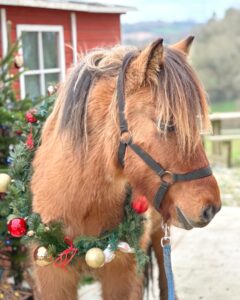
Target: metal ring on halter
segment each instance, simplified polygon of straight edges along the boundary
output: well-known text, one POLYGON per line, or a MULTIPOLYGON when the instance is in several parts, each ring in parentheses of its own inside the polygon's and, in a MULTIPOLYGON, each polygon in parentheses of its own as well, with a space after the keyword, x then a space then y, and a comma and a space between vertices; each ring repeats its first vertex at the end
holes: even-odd
POLYGON ((171 243, 171 239, 170 236, 163 236, 165 237, 161 238, 161 245, 163 248, 166 244, 170 244, 171 243))
POLYGON ((172 185, 175 181, 174 174, 172 172, 168 171, 164 171, 161 175, 160 173, 160 177, 163 183, 167 185, 172 185))

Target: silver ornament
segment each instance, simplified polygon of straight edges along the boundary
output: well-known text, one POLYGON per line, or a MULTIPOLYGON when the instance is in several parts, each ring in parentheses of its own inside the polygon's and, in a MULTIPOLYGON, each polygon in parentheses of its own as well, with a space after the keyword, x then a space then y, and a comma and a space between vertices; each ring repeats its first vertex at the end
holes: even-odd
POLYGON ((110 245, 108 245, 106 249, 103 251, 105 258, 105 263, 109 263, 114 259, 116 255, 114 251, 113 252, 110 245))
POLYGON ((122 251, 120 252, 129 253, 135 253, 135 249, 131 247, 130 246, 127 242, 121 241, 120 241, 117 246, 118 250, 122 251))

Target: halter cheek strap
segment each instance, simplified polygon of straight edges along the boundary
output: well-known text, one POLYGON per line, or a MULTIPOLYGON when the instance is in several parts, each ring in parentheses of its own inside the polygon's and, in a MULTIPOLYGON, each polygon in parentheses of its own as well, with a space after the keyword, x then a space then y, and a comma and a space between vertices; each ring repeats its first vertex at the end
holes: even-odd
POLYGON ((186 173, 182 174, 173 173, 164 169, 161 165, 154 160, 148 153, 144 151, 141 147, 134 143, 128 129, 128 125, 124 115, 125 107, 125 97, 124 93, 125 81, 125 74, 128 66, 135 55, 135 52, 129 52, 124 58, 121 71, 118 78, 117 89, 117 97, 119 112, 119 117, 121 137, 120 142, 118 153, 118 159, 121 166, 124 167, 124 159, 127 146, 128 146, 159 176, 161 181, 160 186, 155 196, 154 201, 154 205, 157 210, 159 210, 161 203, 169 188, 174 182, 189 181, 199 179, 212 175, 212 171, 210 167, 206 167, 186 173))

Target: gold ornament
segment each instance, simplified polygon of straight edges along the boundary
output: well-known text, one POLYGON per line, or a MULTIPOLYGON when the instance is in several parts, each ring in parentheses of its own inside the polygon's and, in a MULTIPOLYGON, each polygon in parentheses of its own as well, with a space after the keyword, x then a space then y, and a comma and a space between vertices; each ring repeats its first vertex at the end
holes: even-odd
POLYGON ((46 266, 52 263, 52 259, 48 252, 48 251, 45 247, 41 246, 37 248, 36 249, 34 252, 34 257, 35 261, 38 266, 46 266))
POLYGON ((20 295, 18 291, 17 291, 13 294, 17 297, 21 296, 20 295))
POLYGON ((99 268, 103 266, 105 261, 105 257, 103 251, 99 248, 91 248, 93 249, 88 250, 85 256, 85 260, 88 266, 89 266, 93 268, 99 268))
POLYGON ((44 230, 46 232, 50 231, 50 229, 47 225, 44 230))
POLYGON ((22 67, 24 63, 23 56, 21 55, 16 55, 14 59, 15 65, 17 68, 21 68, 22 67))
POLYGON ((27 236, 30 237, 34 236, 35 232, 33 230, 29 230, 27 233, 27 236))
POLYGON ((8 188, 8 184, 9 185, 11 181, 11 177, 7 174, 2 173, 1 175, 0 173, 0 193, 6 193, 8 188))

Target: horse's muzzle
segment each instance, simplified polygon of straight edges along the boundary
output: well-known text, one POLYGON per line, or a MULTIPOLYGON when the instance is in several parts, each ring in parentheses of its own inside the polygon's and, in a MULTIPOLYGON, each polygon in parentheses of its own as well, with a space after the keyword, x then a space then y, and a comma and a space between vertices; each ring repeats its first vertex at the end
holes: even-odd
POLYGON ((178 222, 181 224, 181 227, 187 230, 189 230, 193 228, 200 228, 204 227, 210 223, 210 222, 218 211, 220 211, 221 207, 222 206, 218 207, 214 205, 207 205, 207 206, 203 208, 201 212, 199 217, 199 221, 194 221, 188 218, 181 209, 177 207, 176 209, 178 222))

